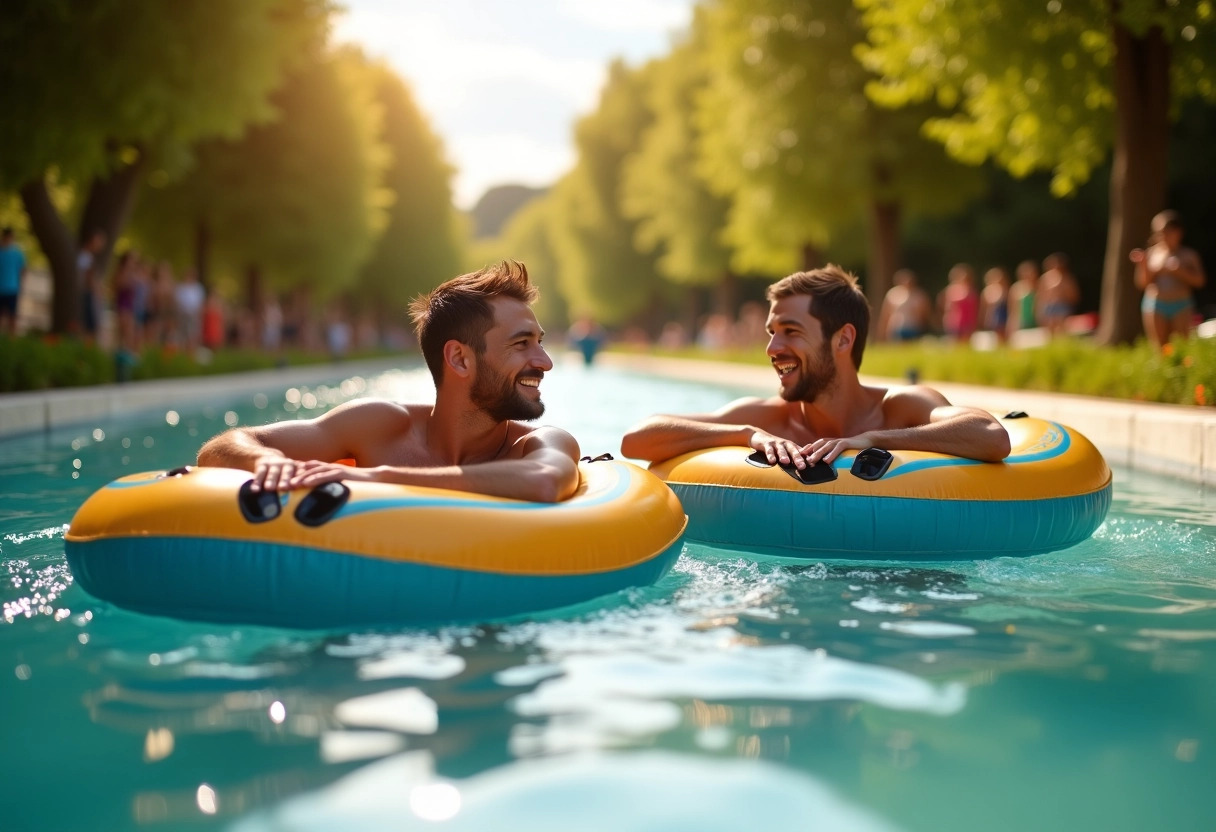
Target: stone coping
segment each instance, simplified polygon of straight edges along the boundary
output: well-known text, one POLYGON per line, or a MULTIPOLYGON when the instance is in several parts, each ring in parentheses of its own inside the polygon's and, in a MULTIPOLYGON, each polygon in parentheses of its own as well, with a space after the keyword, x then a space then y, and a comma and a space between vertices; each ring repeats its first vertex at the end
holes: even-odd
MULTIPOLYGON (((1216 411, 1206 408, 1140 403, 1089 397, 930 382, 953 403, 979 407, 999 413, 1017 410, 1069 425, 1088 436, 1113 465, 1152 472, 1202 484, 1216 484, 1216 411)), ((351 375, 372 375, 401 365, 397 358, 372 361, 306 366, 245 373, 0 395, 0 437, 36 433, 140 411, 216 398, 228 399, 265 389, 320 382, 351 375)), ((606 365, 657 376, 722 384, 768 396, 776 390, 775 377, 768 367, 716 361, 668 358, 622 353, 602 353, 597 360, 606 365)), ((866 378, 868 383, 901 384, 901 380, 866 378)))
MULTIPOLYGON (((1095 444, 1111 464, 1135 470, 1147 471, 1206 485, 1216 484, 1216 409, 1185 406, 1141 403, 1091 397, 948 383, 925 382, 942 392, 952 403, 979 407, 999 414, 1021 410, 1033 416, 1060 422, 1080 431, 1095 444)), ((778 385, 771 368, 727 362, 669 358, 609 352, 600 357, 606 364, 652 375, 730 385, 762 395, 774 395, 778 385)), ((865 377, 866 383, 891 385, 906 383, 902 380, 865 377)))
POLYGON ((40 432, 142 411, 209 400, 225 402, 266 389, 285 388, 301 384, 313 384, 354 375, 372 375, 401 366, 401 359, 388 358, 363 361, 296 366, 234 374, 144 381, 20 393, 0 394, 0 438, 40 432))

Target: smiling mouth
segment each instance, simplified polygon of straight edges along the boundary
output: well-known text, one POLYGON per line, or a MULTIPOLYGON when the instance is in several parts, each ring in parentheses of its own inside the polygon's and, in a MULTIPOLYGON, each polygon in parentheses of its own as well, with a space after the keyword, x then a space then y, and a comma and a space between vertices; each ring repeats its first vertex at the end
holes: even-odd
POLYGON ((529 376, 527 377, 523 377, 518 380, 519 384, 533 388, 539 388, 541 381, 541 377, 537 376, 529 376))
POLYGON ((773 360, 772 365, 780 377, 783 377, 788 375, 796 370, 798 366, 797 362, 781 360, 773 360))

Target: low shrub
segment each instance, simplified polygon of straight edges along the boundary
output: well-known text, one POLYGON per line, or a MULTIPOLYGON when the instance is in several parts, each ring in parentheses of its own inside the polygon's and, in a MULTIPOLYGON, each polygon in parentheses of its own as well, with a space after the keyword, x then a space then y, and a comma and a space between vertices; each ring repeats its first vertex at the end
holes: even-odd
MULTIPOLYGON (((863 375, 927 382, 957 383, 1185 405, 1216 406, 1216 339, 1176 339, 1159 353, 1144 341, 1125 346, 1103 347, 1083 338, 1060 338, 1039 348, 982 350, 930 340, 909 344, 876 344, 866 347, 863 375)), ((768 363, 762 347, 709 352, 695 348, 658 351, 675 357, 708 358, 754 364, 768 363)), ((637 352, 640 348, 619 348, 637 352)))

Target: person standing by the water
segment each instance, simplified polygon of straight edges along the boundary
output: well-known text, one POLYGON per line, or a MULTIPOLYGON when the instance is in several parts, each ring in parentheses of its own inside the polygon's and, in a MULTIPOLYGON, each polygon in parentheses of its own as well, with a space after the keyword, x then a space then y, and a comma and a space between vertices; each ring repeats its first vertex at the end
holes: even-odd
POLYGON ((1159 213, 1152 220, 1152 232, 1147 249, 1133 249, 1128 256, 1136 265, 1134 278, 1138 288, 1145 291, 1141 306, 1146 336, 1156 349, 1160 349, 1176 334, 1186 336, 1191 333, 1195 308, 1192 293, 1205 285, 1205 275, 1201 261, 1195 250, 1182 246, 1183 228, 1180 217, 1176 212, 1168 210, 1159 213))
POLYGON ((1010 281, 1007 270, 1000 266, 989 268, 984 277, 985 285, 980 297, 980 317, 982 328, 995 334, 999 343, 1003 344, 1007 341, 1008 330, 1010 281))
POLYGON ((879 314, 878 335, 881 339, 893 342, 904 342, 919 339, 928 332, 932 313, 932 303, 927 292, 918 285, 915 273, 910 269, 899 269, 893 276, 893 286, 887 291, 879 314))
POLYGON ((1040 273, 1038 263, 1033 260, 1024 260, 1016 268, 1016 278, 1009 291, 1009 312, 1008 331, 1013 332, 1033 328, 1037 325, 1036 314, 1036 295, 1040 273))
POLYGON ((968 343, 978 324, 980 295, 975 285, 975 271, 968 263, 960 263, 952 267, 949 273, 947 286, 939 293, 938 302, 943 332, 949 339, 959 343, 968 343))
POLYGON ((1068 317, 1072 315, 1080 299, 1080 291, 1076 280, 1072 273, 1069 259, 1065 254, 1056 252, 1048 256, 1043 263, 1044 271, 1039 281, 1036 302, 1036 315, 1038 320, 1047 330, 1051 337, 1064 333, 1068 317))
POLYGON ((24 254, 14 239, 14 233, 12 227, 5 227, 0 233, 0 335, 11 337, 16 334, 17 314, 20 294, 23 280, 26 270, 26 262, 24 254))

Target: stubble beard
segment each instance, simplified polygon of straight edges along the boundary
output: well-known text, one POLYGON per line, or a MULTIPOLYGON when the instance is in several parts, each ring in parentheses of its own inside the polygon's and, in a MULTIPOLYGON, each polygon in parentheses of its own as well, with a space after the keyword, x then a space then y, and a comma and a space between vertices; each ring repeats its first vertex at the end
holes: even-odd
MULTIPOLYGON (((531 401, 524 397, 516 388, 516 380, 484 366, 478 368, 477 377, 470 392, 471 401, 497 422, 512 420, 530 421, 538 418, 544 413, 545 407, 541 400, 531 401)), ((540 378, 543 374, 533 371, 521 373, 519 378, 530 377, 540 378)))
POLYGON ((836 368, 832 360, 830 349, 825 346, 820 352, 813 364, 803 362, 798 370, 800 377, 797 383, 791 388, 782 388, 779 395, 788 402, 812 402, 835 385, 836 377, 836 368))

